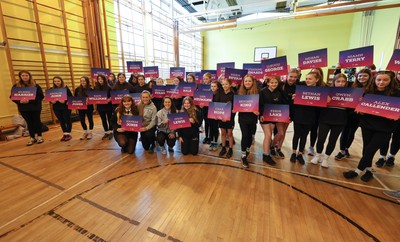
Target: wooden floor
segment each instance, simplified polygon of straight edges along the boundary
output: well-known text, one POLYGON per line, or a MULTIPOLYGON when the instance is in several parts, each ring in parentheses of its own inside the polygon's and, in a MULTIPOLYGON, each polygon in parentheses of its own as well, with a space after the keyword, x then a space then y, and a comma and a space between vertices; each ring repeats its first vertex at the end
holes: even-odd
MULTIPOLYGON (((400 189, 400 169, 398 164, 393 168, 374 168, 374 179, 366 184, 358 178, 347 182, 342 176, 342 172, 355 167, 360 157, 361 143, 358 137, 351 149, 352 159, 330 162, 329 170, 309 163, 303 165, 290 163, 288 158, 279 161, 275 167, 265 166, 261 162, 262 129, 258 129, 254 151, 250 154, 251 168, 243 169, 239 164, 240 146, 240 130, 234 131, 237 142, 233 159, 222 159, 217 157, 218 152, 211 152, 203 144, 199 156, 182 156, 177 146, 175 153, 165 155, 144 153, 140 142, 134 155, 122 154, 114 140, 101 141, 102 132, 99 118, 95 118, 95 139, 87 141, 78 140, 82 133, 79 123, 73 123, 73 141, 59 142, 61 132, 59 126, 51 126, 49 132, 44 133, 45 143, 26 147, 27 138, 0 142, 0 167, 0 241, 225 241, 400 241, 400 201, 392 200, 381 193, 385 189, 400 189)), ((283 152, 289 157, 292 129, 290 125, 283 152)), ((400 161, 399 155, 395 158, 400 161)))

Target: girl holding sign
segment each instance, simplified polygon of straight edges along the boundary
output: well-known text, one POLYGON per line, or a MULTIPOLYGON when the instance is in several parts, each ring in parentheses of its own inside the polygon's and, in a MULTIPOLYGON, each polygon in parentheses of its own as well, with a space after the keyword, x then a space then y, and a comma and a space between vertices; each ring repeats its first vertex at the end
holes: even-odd
POLYGON ((126 77, 124 73, 118 73, 117 78, 118 78, 118 82, 113 86, 112 90, 128 90, 130 94, 134 92, 134 88, 130 83, 126 82, 126 77))
MULTIPOLYGON (((243 167, 247 168, 249 167, 248 160, 248 156, 250 152, 250 148, 252 144, 253 134, 255 133, 259 112, 239 112, 239 121, 240 129, 242 134, 241 147, 242 154, 241 155, 241 163, 243 167)), ((243 80, 240 86, 238 91, 238 95, 244 95, 259 94, 260 91, 255 78, 250 75, 246 75, 243 80)))
POLYGON ((141 102, 137 104, 139 112, 139 116, 142 116, 141 140, 144 149, 150 153, 154 153, 155 143, 156 120, 157 110, 155 106, 151 100, 151 95, 149 91, 145 90, 141 94, 141 102))
MULTIPOLYGON (((328 164, 329 158, 333 151, 335 147, 338 138, 346 123, 347 119, 347 112, 346 108, 329 106, 329 107, 322 109, 320 113, 319 124, 318 136, 317 147, 317 153, 310 162, 317 165, 320 161, 323 168, 328 168, 328 164), (329 139, 324 156, 322 153, 324 146, 328 133, 329 133, 329 139)), ((347 79, 346 75, 340 73, 335 75, 333 81, 333 87, 347 87, 347 79)))
MULTIPOLYGON (((204 107, 200 107, 202 115, 204 119, 204 123, 205 137, 203 141, 203 144, 211 144, 210 129, 210 119, 208 119, 208 107, 206 106, 204 107)), ((211 75, 209 72, 206 72, 203 76, 203 84, 205 84, 210 85, 212 76, 211 75)))
MULTIPOLYGON (((373 178, 372 170, 372 160, 375 154, 383 145, 389 141, 392 131, 395 129, 396 121, 384 117, 367 114, 360 114, 360 125, 362 133, 363 149, 362 156, 356 170, 353 170, 342 173, 346 179, 351 179, 357 177, 362 171, 367 170, 361 177, 361 181, 367 182, 373 178)), ((399 97, 400 93, 396 85, 395 74, 391 71, 379 71, 372 80, 371 84, 366 87, 365 94, 373 94, 378 95, 399 97)))
POLYGON ((136 145, 138 136, 138 132, 132 132, 126 131, 121 127, 122 123, 122 116, 128 116, 139 115, 138 109, 134 104, 134 99, 130 96, 124 96, 121 101, 112 117, 112 124, 114 132, 114 137, 116 141, 121 148, 121 153, 126 153, 133 154, 135 150, 136 145))
POLYGON ((178 112, 173 104, 173 100, 169 97, 164 97, 163 100, 163 108, 157 112, 157 141, 159 145, 161 148, 161 153, 166 155, 165 142, 167 142, 169 152, 173 152, 174 150, 173 148, 175 144, 176 140, 175 130, 171 130, 169 127, 169 123, 168 114, 174 113, 178 112))
POLYGON ((103 128, 105 132, 104 137, 103 135, 102 140, 107 139, 112 139, 113 135, 112 132, 111 119, 113 111, 113 107, 110 100, 111 96, 110 92, 111 88, 107 85, 106 77, 103 75, 98 75, 96 84, 95 85, 95 90, 100 91, 106 91, 107 93, 107 97, 109 101, 107 104, 97 104, 97 111, 98 111, 101 118, 103 128))
POLYGON ((188 96, 183 99, 183 103, 181 112, 184 112, 188 114, 191 127, 178 129, 177 131, 179 135, 179 141, 181 144, 181 150, 183 155, 191 154, 196 155, 198 154, 199 146, 199 128, 202 122, 202 118, 201 113, 198 108, 194 104, 194 100, 188 96))
POLYGON ((39 144, 44 142, 44 139, 42 137, 42 125, 40 117, 41 112, 42 108, 42 100, 44 99, 44 95, 41 87, 32 79, 32 75, 27 71, 21 71, 18 73, 19 79, 12 87, 36 87, 36 96, 34 100, 28 100, 24 99, 20 100, 13 100, 13 102, 17 104, 18 110, 28 125, 29 132, 30 136, 30 140, 28 141, 27 146, 32 146, 35 142, 39 144), (34 137, 37 133, 37 138, 34 137))
MULTIPOLYGON (((87 109, 85 110, 78 110, 79 117, 84 133, 80 139, 85 141, 85 139, 89 140, 93 138, 93 134, 92 133, 94 126, 93 117, 93 113, 94 109, 93 104, 89 104, 91 105, 87 105, 87 109), (85 121, 86 117, 86 115, 89 123, 89 130, 88 128, 85 121)), ((80 79, 80 85, 77 89, 76 87, 74 95, 76 97, 85 97, 87 98, 88 94, 87 96, 88 91, 93 90, 91 87, 89 78, 86 76, 82 76, 80 79)))
MULTIPOLYGON (((218 148, 218 138, 219 134, 218 127, 218 120, 213 119, 209 119, 210 133, 210 139, 211 145, 210 143, 209 150, 212 151, 216 151, 218 148)), ((219 91, 220 90, 219 87, 220 84, 217 82, 215 81, 211 83, 211 90, 213 93, 213 100, 214 100, 216 95, 219 91)), ((207 117, 208 115, 208 106, 207 108, 207 117)))
POLYGON ((138 77, 137 75, 138 83, 135 87, 134 85, 134 91, 132 92, 137 93, 143 93, 141 92, 145 91, 151 92, 151 89, 148 84, 145 83, 145 79, 144 75, 138 75, 138 77))
MULTIPOLYGON (((67 100, 62 100, 64 101, 58 100, 60 101, 51 101, 54 113, 56 116, 59 122, 63 132, 63 136, 60 141, 68 141, 72 139, 71 132, 72 127, 71 116, 71 110, 68 109, 67 100)), ((56 76, 54 77, 53 78, 53 85, 52 89, 61 88, 65 88, 67 96, 72 96, 72 92, 70 90, 65 84, 63 80, 60 76, 56 76)))

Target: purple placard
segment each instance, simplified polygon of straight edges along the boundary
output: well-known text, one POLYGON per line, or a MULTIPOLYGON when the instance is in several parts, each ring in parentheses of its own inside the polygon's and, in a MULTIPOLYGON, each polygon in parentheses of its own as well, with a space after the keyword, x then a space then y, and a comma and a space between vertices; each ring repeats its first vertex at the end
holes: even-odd
POLYGON ((361 88, 357 88, 335 87, 331 87, 333 88, 329 88, 329 95, 331 99, 331 100, 328 104, 328 106, 332 106, 348 108, 356 108, 359 102, 362 98, 362 97, 364 90, 361 88))
POLYGON ((177 85, 166 85, 165 88, 165 96, 167 96, 171 98, 179 98, 181 97, 179 91, 179 86, 177 85))
POLYGON ((190 123, 188 114, 186 112, 182 112, 180 113, 175 113, 169 114, 167 115, 169 122, 169 127, 171 130, 175 130, 181 128, 186 128, 191 127, 191 123, 190 123))
POLYGON ((67 101, 68 109, 73 110, 86 110, 87 108, 86 97, 75 97, 71 96, 67 98, 67 101))
POLYGON ((366 46, 368 47, 364 47, 353 49, 342 51, 339 52, 339 63, 341 68, 349 68, 363 66, 371 66, 373 63, 373 50, 374 50, 373 46, 366 46))
POLYGON ((242 65, 244 70, 248 70, 248 74, 253 76, 257 79, 263 79, 263 72, 261 64, 257 64, 247 63, 242 65))
POLYGON ((170 67, 170 78, 173 79, 174 77, 178 77, 185 78, 185 67, 170 67))
POLYGON ((208 106, 211 101, 212 103, 213 96, 213 92, 211 91, 195 91, 194 94, 194 104, 200 106, 208 106))
POLYGON ((226 68, 225 71, 225 78, 227 78, 231 80, 232 82, 238 84, 236 85, 240 85, 244 77, 247 75, 248 71, 249 70, 236 69, 230 68, 226 68))
POLYGON ((224 63, 217 63, 217 77, 220 77, 221 75, 225 75, 225 69, 228 68, 235 68, 235 62, 228 62, 224 63))
POLYGON ((45 100, 49 102, 62 101, 68 100, 67 99, 67 89, 65 88, 54 88, 50 89, 47 89, 45 92, 45 100))
POLYGON ((179 84, 179 90, 180 96, 185 97, 185 96, 189 96, 193 97, 194 96, 194 92, 196 89, 196 83, 189 83, 183 82, 179 84))
POLYGON ((261 63, 263 74, 270 77, 287 75, 288 71, 287 59, 286 56, 281 56, 283 57, 271 58, 273 59, 262 60, 261 63))
POLYGON ((97 80, 97 76, 100 75, 104 75, 107 79, 110 73, 110 70, 106 68, 91 68, 91 74, 92 80, 97 80))
POLYGON ((355 110, 357 112, 365 113, 378 116, 384 117, 389 119, 398 120, 400 116, 400 97, 393 97, 380 95, 370 94, 366 94, 355 110))
POLYGON ((121 118, 121 128, 129 132, 140 132, 140 130, 142 126, 142 118, 141 116, 137 116, 123 115, 121 118))
POLYGON ((211 91, 211 85, 209 84, 198 84, 197 89, 197 91, 211 91))
POLYGON ((295 95, 294 104, 301 105, 311 106, 322 107, 326 107, 327 105, 327 98, 329 93, 329 89, 327 88, 315 86, 307 86, 297 85, 295 95))
POLYGON ((203 75, 208 72, 209 73, 211 74, 211 81, 215 81, 218 80, 217 71, 215 70, 201 70, 199 79, 199 83, 203 83, 203 75))
POLYGON ((11 91, 11 100, 35 100, 36 97, 37 87, 13 87, 11 91))
POLYGON ((142 61, 127 61, 127 68, 128 72, 133 73, 139 73, 143 72, 143 65, 142 61))
POLYGON ((290 105, 274 104, 266 104, 264 107, 263 118, 264 116, 264 121, 274 122, 289 123, 290 123, 289 106, 290 105))
POLYGON ((327 48, 323 48, 325 49, 321 49, 307 52, 301 53, 298 54, 298 66, 302 69, 309 69, 321 67, 326 67, 327 65, 327 48))
POLYGON ((86 94, 88 95, 88 99, 87 104, 107 104, 108 102, 107 91, 90 91, 86 94))
POLYGON ((146 67, 142 68, 144 69, 144 76, 147 78, 158 78, 159 76, 159 71, 158 66, 148 66, 150 67, 146 67))
POLYGON ((233 110, 235 112, 258 112, 259 110, 259 94, 253 94, 249 95, 234 95, 234 99, 233 110))
POLYGON ((153 85, 152 88, 152 98, 164 98, 165 94, 166 96, 165 86, 163 86, 153 85))
POLYGON ((400 49, 395 49, 391 58, 386 69, 389 70, 396 71, 400 71, 400 49))
POLYGON ((114 104, 119 104, 124 96, 129 95, 129 91, 127 90, 114 90, 116 91, 111 91, 111 103, 114 104))
POLYGON ((133 98, 134 102, 135 105, 139 103, 140 103, 141 99, 141 93, 130 93, 129 95, 133 98))
POLYGON ((207 118, 225 121, 230 121, 231 117, 232 109, 232 105, 231 103, 211 102, 209 105, 207 118))

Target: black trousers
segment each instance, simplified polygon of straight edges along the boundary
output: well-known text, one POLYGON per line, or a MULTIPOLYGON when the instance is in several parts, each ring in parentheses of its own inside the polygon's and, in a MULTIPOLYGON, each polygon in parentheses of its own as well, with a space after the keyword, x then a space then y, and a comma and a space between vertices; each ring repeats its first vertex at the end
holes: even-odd
POLYGON ((25 120, 28 126, 29 133, 31 138, 35 138, 35 134, 39 135, 37 136, 42 136, 42 125, 40 117, 41 113, 41 111, 20 111, 20 112, 22 116, 25 120))
POLYGON ((71 110, 65 109, 61 110, 53 110, 59 122, 63 132, 66 133, 70 133, 72 128, 71 115, 71 110))
POLYGON ((211 140, 212 136, 211 138, 210 127, 210 120, 212 119, 208 119, 208 107, 206 106, 201 109, 202 116, 204 119, 204 126, 205 136, 206 138, 210 138, 211 140))
POLYGON ((313 125, 314 124, 301 124, 294 122, 294 133, 292 143, 292 149, 296 151, 299 146, 299 152, 304 152, 305 147, 307 139, 308 134, 310 131, 313 125), (299 144, 299 140, 300 142, 300 147, 299 144))
POLYGON ((251 147, 252 141, 252 137, 255 132, 256 132, 256 127, 257 129, 256 123, 252 124, 246 123, 239 123, 240 129, 242 134, 241 145, 241 151, 244 152, 251 147))
POLYGON ((344 150, 349 148, 351 145, 354 139, 356 131, 357 131, 359 125, 359 121, 354 119, 349 119, 347 123, 343 129, 342 133, 340 137, 340 150, 344 150))
POLYGON ((339 125, 330 125, 322 123, 320 123, 319 126, 318 136, 317 147, 317 153, 322 153, 324 146, 325 142, 329 132, 330 132, 329 137, 328 143, 326 147, 325 154, 329 156, 330 155, 331 155, 336 145, 336 143, 340 134, 343 129, 343 126, 339 125))
POLYGON ((86 124, 85 117, 87 116, 89 124, 89 128, 91 131, 94 127, 93 116, 93 110, 89 109, 87 110, 78 110, 80 120, 82 128, 85 130, 87 130, 88 129, 86 124))
POLYGON ((155 134, 156 128, 154 127, 144 132, 141 132, 141 140, 143 147, 145 150, 149 150, 149 149, 151 145, 154 149, 155 143, 155 134))
POLYGON ((183 155, 191 154, 193 155, 197 155, 199 150, 199 136, 198 134, 195 136, 182 136, 183 141, 181 144, 181 151, 183 155))
POLYGON ((112 115, 112 111, 111 110, 109 111, 98 111, 101 118, 103 128, 106 132, 110 130, 112 130, 111 119, 112 115))
POLYGON ((214 119, 209 119, 210 132, 210 136, 209 137, 212 142, 217 142, 218 140, 219 134, 218 125, 219 121, 214 119))
POLYGON ((160 147, 164 146, 165 142, 167 142, 168 147, 172 148, 173 147, 174 147, 176 141, 176 137, 170 139, 167 133, 158 131, 157 134, 157 141, 160 147))
MULTIPOLYGON (((398 125, 394 131, 391 135, 391 141, 390 150, 390 154, 395 155, 396 155, 400 148, 400 126, 398 125)), ((383 144, 382 148, 380 150, 380 155, 385 156, 387 155, 389 149, 389 145, 390 139, 389 140, 387 143, 383 144)), ((398 121, 397 124, 399 124, 400 123, 398 121)))
POLYGON ((375 154, 383 145, 389 141, 391 134, 392 133, 386 133, 378 131, 368 129, 364 128, 361 128, 362 133, 363 147, 362 157, 359 163, 357 168, 362 171, 366 169, 368 167, 372 167, 372 160, 375 154))

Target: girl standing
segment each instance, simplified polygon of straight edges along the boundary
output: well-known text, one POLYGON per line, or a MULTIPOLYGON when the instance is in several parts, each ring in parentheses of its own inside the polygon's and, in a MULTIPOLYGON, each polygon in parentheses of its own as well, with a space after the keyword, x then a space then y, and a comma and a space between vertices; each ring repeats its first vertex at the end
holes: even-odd
POLYGON ((157 139, 158 143, 161 148, 161 153, 166 155, 165 142, 167 142, 169 152, 173 152, 174 150, 173 148, 175 144, 176 140, 175 130, 171 130, 169 127, 169 123, 168 114, 175 113, 177 112, 172 100, 170 97, 164 97, 163 102, 163 108, 157 112, 157 139))
MULTIPOLYGON (((94 126, 93 118, 93 114, 94 108, 92 104, 88 105, 86 110, 78 110, 80 122, 82 127, 84 131, 84 133, 80 139, 83 140, 85 139, 89 140, 93 138, 93 134, 92 133, 94 126), (89 130, 86 124, 85 119, 86 115, 89 123, 89 130)), ((76 87, 74 95, 76 97, 83 97, 87 98, 87 92, 94 89, 91 88, 89 77, 85 76, 80 77, 80 85, 77 89, 76 87)))
MULTIPOLYGON (((183 97, 175 98, 174 96, 173 101, 174 105, 179 111, 182 107, 182 103, 183 97)), ((179 84, 183 82, 183 79, 180 77, 174 77, 173 81, 173 85, 175 85, 179 86, 179 84)))
MULTIPOLYGON (((203 144, 211 144, 210 133, 210 119, 208 119, 208 106, 203 106, 205 107, 200 107, 201 112, 204 119, 204 123, 205 137, 203 141, 203 144)), ((212 75, 208 72, 203 75, 203 84, 205 84, 210 85, 212 76, 210 76, 212 75)))
POLYGON ((112 139, 113 136, 112 131, 111 119, 113 110, 113 107, 110 100, 111 94, 110 95, 111 88, 107 85, 106 78, 104 75, 98 75, 97 80, 95 87, 95 90, 100 91, 106 91, 107 93, 108 104, 97 104, 97 111, 98 111, 101 118, 103 128, 105 133, 101 140, 107 139, 112 139))
POLYGON ((146 84, 144 75, 138 75, 137 80, 138 80, 138 84, 135 86, 134 87, 134 91, 132 92, 137 93, 141 93, 146 90, 146 91, 151 92, 151 89, 148 84, 146 84))
MULTIPOLYGON (((210 143, 209 150, 212 151, 216 151, 218 148, 218 138, 219 134, 218 129, 218 120, 213 119, 209 119, 210 133, 210 139, 211 145, 210 143)), ((211 85, 211 90, 213 93, 213 99, 214 101, 215 97, 220 90, 219 87, 218 82, 212 82, 211 85)), ((208 106, 207 108, 207 116, 208 114, 208 106)))
MULTIPOLYGON (((162 109, 163 103, 163 98, 154 98, 153 96, 152 100, 158 111, 162 109)), ((162 78, 158 78, 155 80, 156 86, 164 86, 164 80, 162 78)))
POLYGON ((118 78, 118 82, 116 82, 112 89, 113 90, 128 90, 130 94, 134 92, 134 88, 133 87, 130 83, 126 82, 126 77, 124 73, 118 73, 117 78, 118 78))
POLYGON ((116 78, 114 73, 110 73, 108 77, 107 83, 110 88, 111 88, 115 85, 116 81, 116 78))
POLYGON ((144 149, 150 153, 154 153, 155 143, 156 120, 157 110, 155 106, 151 100, 151 95, 149 91, 146 90, 141 93, 141 102, 137 104, 139 112, 139 116, 142 116, 141 140, 144 149))
MULTIPOLYGON (((63 132, 63 135, 60 141, 68 141, 72 139, 71 132, 72 127, 71 116, 71 110, 68 109, 67 101, 66 100, 62 101, 51 101, 54 113, 56 116, 59 122, 63 132)), ((56 76, 54 77, 53 78, 53 89, 60 88, 65 88, 66 90, 67 96, 72 96, 72 92, 70 90, 65 84, 63 80, 60 76, 56 76)))

